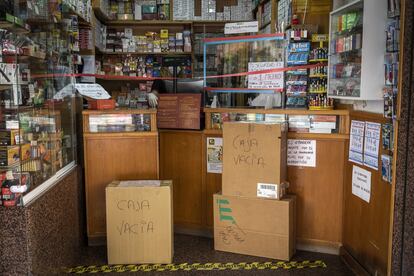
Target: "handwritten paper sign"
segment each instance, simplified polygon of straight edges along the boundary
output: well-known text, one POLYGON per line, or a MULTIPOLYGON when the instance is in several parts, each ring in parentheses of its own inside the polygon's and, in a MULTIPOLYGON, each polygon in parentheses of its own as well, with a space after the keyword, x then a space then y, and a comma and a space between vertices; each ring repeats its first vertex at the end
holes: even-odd
POLYGON ((257 32, 259 31, 258 22, 259 21, 251 21, 249 22, 242 22, 230 23, 226 23, 225 26, 224 33, 227 34, 235 34, 246 33, 257 32))
POLYGON ((360 121, 352 120, 351 124, 350 137, 349 157, 349 161, 359 164, 363 165, 363 144, 364 140, 365 122, 360 121))
POLYGON ((311 167, 316 167, 316 140, 300 140, 288 139, 288 155, 287 160, 288 166, 311 167))
MULTIPOLYGON (((269 89, 282 90, 284 87, 284 72, 275 72, 277 73, 264 74, 248 75, 248 88, 253 89, 269 89)), ((266 70, 270 69, 274 69, 283 68, 284 65, 283 62, 248 62, 248 71, 250 72, 266 70)))
POLYGON ((373 169, 378 170, 379 164, 378 166, 379 154, 379 148, 381 129, 381 124, 378 123, 366 122, 365 127, 365 131, 364 154, 364 165, 373 169))
POLYGON ((94 99, 110 99, 111 97, 109 94, 101 85, 97 84, 82 84, 79 83, 75 84, 75 87, 79 93, 83 96, 94 99))
POLYGON ((218 174, 222 173, 223 159, 223 138, 207 137, 207 172, 210 173, 218 173, 218 174))
POLYGON ((354 165, 353 167, 352 180, 352 194, 353 194, 358 197, 369 203, 370 202, 371 186, 371 172, 370 172, 359 167, 354 165))

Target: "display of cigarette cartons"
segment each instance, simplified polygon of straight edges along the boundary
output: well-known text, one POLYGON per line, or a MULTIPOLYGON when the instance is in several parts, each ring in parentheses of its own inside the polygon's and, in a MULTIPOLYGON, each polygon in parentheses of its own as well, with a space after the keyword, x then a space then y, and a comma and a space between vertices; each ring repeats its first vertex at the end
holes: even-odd
POLYGON ((224 195, 231 195, 251 197, 257 197, 257 189, 259 183, 272 185, 284 183, 286 179, 287 139, 287 129, 286 124, 264 123, 226 122, 223 125, 223 163, 222 186, 222 191, 224 195))
POLYGON ((214 202, 214 244, 215 250, 230 252, 282 260, 290 260, 295 251, 295 209, 296 201, 295 196, 287 196, 281 201, 256 198, 250 198, 234 196, 227 196, 219 194, 215 194, 213 198, 214 202))
POLYGON ((162 263, 171 263, 173 258, 173 242, 172 189, 172 181, 146 180, 144 181, 115 181, 108 185, 106 189, 106 213, 108 264, 114 264, 162 263))

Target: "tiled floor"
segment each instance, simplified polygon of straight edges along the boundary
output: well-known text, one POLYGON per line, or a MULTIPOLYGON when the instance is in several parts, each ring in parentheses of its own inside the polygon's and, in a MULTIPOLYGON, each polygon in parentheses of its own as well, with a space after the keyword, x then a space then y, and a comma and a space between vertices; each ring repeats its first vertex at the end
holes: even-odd
MULTIPOLYGON (((183 271, 171 272, 157 272, 123 273, 127 275, 219 275, 354 275, 341 260, 339 256, 301 251, 300 251, 293 257, 293 261, 312 260, 322 260, 327 264, 326 268, 293 269, 291 270, 264 270, 212 271, 193 271, 187 272, 183 271)), ((175 246, 174 263, 196 263, 219 262, 224 263, 231 262, 235 263, 244 262, 263 262, 272 260, 262 258, 215 251, 212 239, 207 238, 183 235, 176 235, 174 242, 175 246)), ((106 247, 101 246, 99 247, 88 247, 84 249, 82 259, 81 265, 105 265, 107 262, 106 251, 106 247)), ((119 273, 105 273, 105 275, 119 275, 119 273)))

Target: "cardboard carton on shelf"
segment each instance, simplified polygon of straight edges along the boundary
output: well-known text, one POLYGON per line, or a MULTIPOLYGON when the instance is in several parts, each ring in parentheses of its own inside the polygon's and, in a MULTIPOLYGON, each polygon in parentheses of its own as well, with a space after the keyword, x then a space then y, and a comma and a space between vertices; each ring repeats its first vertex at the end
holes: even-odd
POLYGON ((282 260, 289 260, 295 252, 295 210, 296 200, 295 196, 288 195, 282 200, 274 200, 233 196, 228 196, 220 194, 215 194, 213 199, 214 201, 214 240, 215 250, 230 252, 282 260))
POLYGON ((89 99, 88 102, 88 109, 95 110, 110 110, 115 109, 116 103, 114 99, 97 99, 99 100, 93 99, 89 99))
POLYGON ((223 126, 223 160, 222 193, 225 195, 230 195, 250 197, 257 197, 257 190, 260 184, 266 184, 273 185, 285 183, 286 177, 287 143, 287 127, 285 123, 280 124, 270 123, 247 123, 225 122, 223 126))
POLYGON ((107 244, 108 256, 108 264, 128 264, 151 263, 171 263, 173 258, 173 231, 172 200, 172 181, 146 180, 140 181, 115 181, 108 185, 106 191, 107 244))

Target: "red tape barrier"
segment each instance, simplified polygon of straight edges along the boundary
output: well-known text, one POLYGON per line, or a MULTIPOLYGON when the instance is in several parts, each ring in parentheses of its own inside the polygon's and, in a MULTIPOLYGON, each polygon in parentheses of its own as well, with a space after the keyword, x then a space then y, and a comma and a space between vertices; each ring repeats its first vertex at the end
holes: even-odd
MULTIPOLYGON (((161 80, 173 80, 175 77, 143 77, 123 76, 113 75, 91 74, 33 74, 32 77, 35 78, 41 78, 64 77, 95 77, 99 79, 118 80, 140 80, 144 81, 161 80)), ((318 64, 305 65, 279 68, 262 70, 258 71, 237 73, 220 75, 206 76, 206 79, 233 77, 252 75, 266 74, 300 70, 309 69, 315 68, 321 66, 326 66, 326 63, 316 63, 318 64)), ((203 79, 203 77, 196 77, 195 79, 203 79)))

